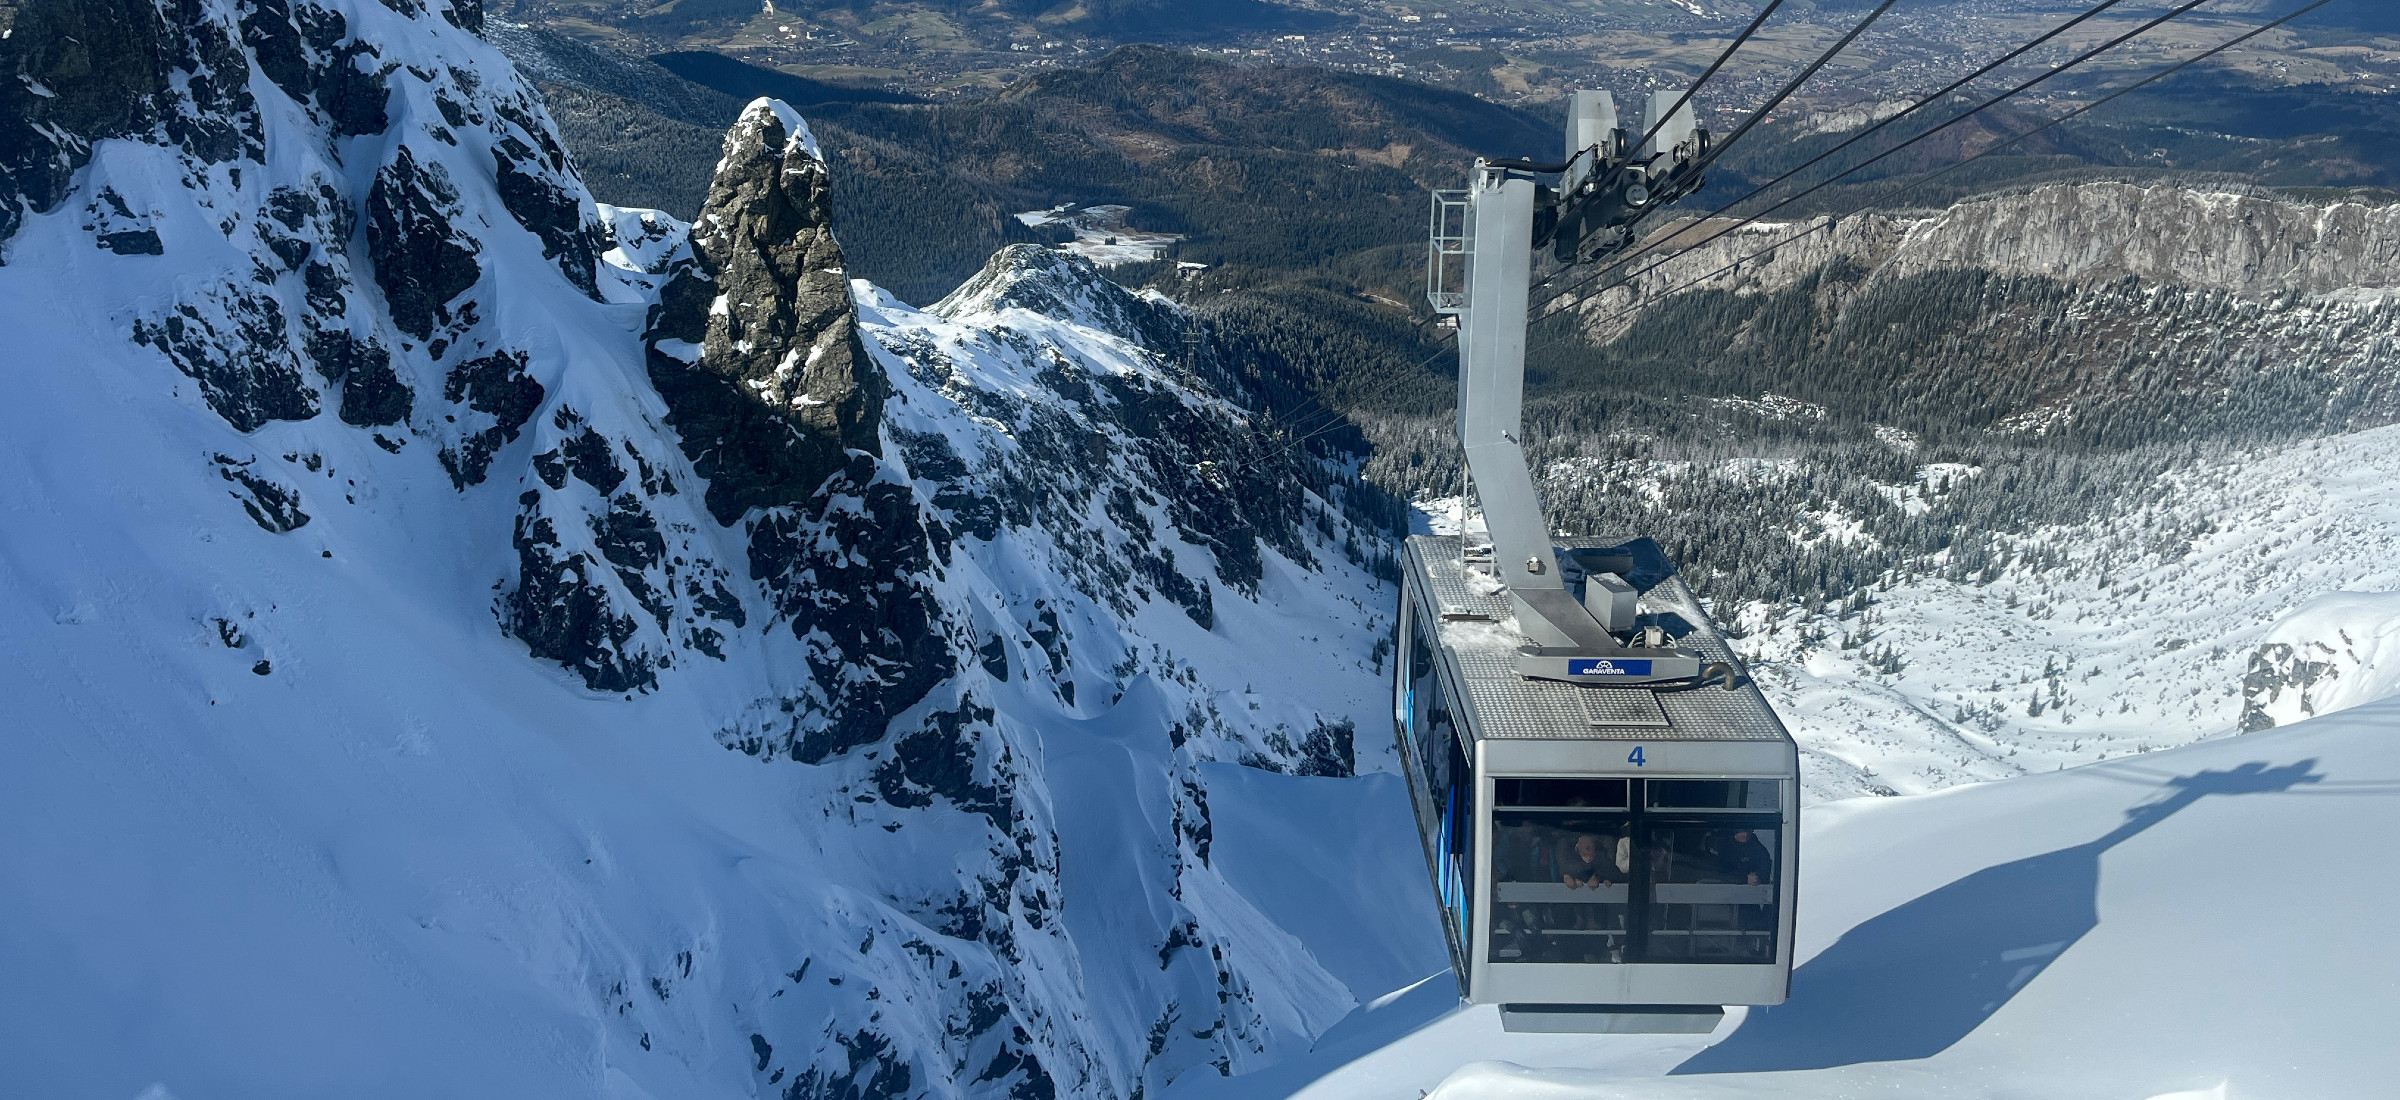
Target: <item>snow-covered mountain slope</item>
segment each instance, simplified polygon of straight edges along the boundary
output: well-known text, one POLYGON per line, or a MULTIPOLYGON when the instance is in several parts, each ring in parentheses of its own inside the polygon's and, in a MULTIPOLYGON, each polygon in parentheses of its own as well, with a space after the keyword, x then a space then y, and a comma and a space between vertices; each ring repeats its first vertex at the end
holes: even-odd
POLYGON ((1429 1091, 1440 1100, 1754 1097, 2300 1100, 2389 1094, 2400 1063, 2386 1023, 2400 1007, 2400 962, 2382 918, 2400 904, 2400 871, 2383 841, 2400 799, 2400 701, 2384 701, 2260 734, 1923 796, 1842 801, 1806 809, 1793 998, 1775 1009, 1733 1010, 1712 1036, 1580 1036, 1504 1034, 1492 1008, 1458 1009, 1444 979, 1356 1014, 1303 1059, 1248 1081, 1196 1081, 1167 1095, 1384 1099, 1429 1091))
POLYGON ((1413 846, 1364 841, 1329 865, 1293 837, 1407 837, 1406 797, 1375 764, 1390 594, 1352 560, 1336 481, 1255 445, 1243 394, 1218 363, 1171 361, 1182 312, 1113 287, 1085 263, 1016 250, 931 312, 849 282, 825 218, 824 171, 797 116, 763 100, 730 133, 701 229, 589 203, 532 92, 474 32, 474 5, 69 2, 13 8, 0 86, 22 157, 7 164, 0 287, 11 339, 0 424, 0 950, 0 1078, 39 1096, 584 1096, 1125 1096, 1291 1054, 1353 1006, 1442 964, 1413 846))
MULTIPOLYGON (((1871 591, 1872 605, 1862 613, 1804 615, 1753 607, 1741 617, 1754 670, 1804 747, 1804 775, 1815 798, 1918 792, 2150 751, 2350 705, 2389 693, 2393 659, 2376 655, 2374 637, 2400 619, 2387 602, 2351 600, 2338 623, 2306 619, 2275 627, 2312 599, 2400 591, 2400 498, 2400 428, 2381 428, 2243 453, 2164 475, 2154 484, 2126 486, 2121 510, 2097 503, 2090 523, 2025 532, 2010 540, 2010 565, 1986 584, 1930 576, 1871 591), (2301 644, 2305 637, 2328 650, 2299 656, 2340 672, 2304 713, 2300 704, 2315 674, 2263 646, 2301 644)), ((1918 491, 1974 471, 1927 471, 1918 491)))

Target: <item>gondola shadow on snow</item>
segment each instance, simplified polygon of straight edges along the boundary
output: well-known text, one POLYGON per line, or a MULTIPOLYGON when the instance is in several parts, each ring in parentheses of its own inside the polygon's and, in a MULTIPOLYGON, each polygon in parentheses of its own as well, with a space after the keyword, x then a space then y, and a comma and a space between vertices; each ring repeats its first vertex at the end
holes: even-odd
POLYGON ((1673 1074, 1732 1073, 1825 1068, 1856 1063, 1920 1059, 1939 1053, 1966 1036, 2096 926, 2100 856, 2109 849, 2206 796, 2278 792, 2320 781, 2313 758, 2277 768, 2260 762, 2173 778, 2164 784, 2162 797, 2128 810, 2125 823, 2094 841, 1982 869, 1863 922, 1794 972, 1791 997, 1784 1005, 1753 1009, 1735 1033, 1678 1065, 1673 1074))

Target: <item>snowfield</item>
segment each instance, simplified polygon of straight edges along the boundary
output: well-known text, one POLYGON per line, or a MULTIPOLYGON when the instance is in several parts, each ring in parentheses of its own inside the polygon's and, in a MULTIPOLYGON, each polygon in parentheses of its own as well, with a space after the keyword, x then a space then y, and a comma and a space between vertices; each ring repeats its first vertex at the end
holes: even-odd
POLYGON ((1318 1100, 1430 1096, 1438 1100, 1649 1100, 1653 1098, 1915 1098, 2097 1100, 2313 1100, 2391 1095, 2400 1064, 2389 1021, 2400 1011, 2400 959, 2384 916, 2400 908, 2400 862, 2388 840, 2400 803, 2400 700, 2386 700, 2286 728, 2045 774, 1909 797, 1851 799, 1807 808, 1793 999, 1773 1009, 1734 1010, 1710 1037, 1507 1035, 1491 1007, 1457 1008, 1447 974, 1360 1013, 1327 1035, 1311 1058, 1250 1079, 1180 1082, 1172 1097, 1288 1096, 1318 1100))
MULTIPOLYGON (((1987 586, 1929 578, 1873 591, 1874 607, 1850 616, 1745 613, 1742 647, 1775 707, 1802 745, 1805 786, 1815 799, 1923 792, 2176 746, 2233 732, 2244 722, 2246 677, 2260 645, 2322 643, 2316 657, 2348 669, 2346 682, 2310 704, 2318 714, 2400 690, 2400 643, 2389 639, 2400 610, 2374 594, 2400 591, 2400 426, 2277 446, 2178 472, 2150 485, 2129 487, 2121 514, 2095 500, 2098 520, 2074 527, 2025 532, 2018 544, 2063 550, 2066 563, 2045 571, 2018 564, 1987 586), (2302 606, 2337 593, 2353 594, 2298 617, 2302 606), (1877 664, 1887 651, 1900 660, 1897 673, 1877 664)), ((2269 711, 2275 722, 2305 717, 2296 690, 2269 711)))

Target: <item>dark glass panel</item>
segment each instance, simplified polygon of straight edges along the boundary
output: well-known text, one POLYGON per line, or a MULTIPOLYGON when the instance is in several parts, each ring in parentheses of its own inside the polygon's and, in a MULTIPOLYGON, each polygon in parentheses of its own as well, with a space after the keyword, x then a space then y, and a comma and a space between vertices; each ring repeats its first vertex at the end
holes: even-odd
POLYGON ((1650 780, 1645 783, 1647 807, 1654 809, 1709 810, 1756 812, 1776 812, 1779 808, 1778 783, 1774 781, 1716 780, 1650 780))
POLYGON ((1496 805, 1532 808, 1596 808, 1623 809, 1629 806, 1629 781, 1621 779, 1519 778, 1496 779, 1496 805))
POLYGON ((1632 819, 1624 814, 1499 811, 1494 811, 1493 892, 1490 957, 1494 963, 1618 963, 1631 961, 1634 871, 1640 866, 1632 819))
POLYGON ((1649 821, 1643 826, 1643 861, 1648 885, 1641 957, 1646 962, 1773 962, 1776 952, 1778 895, 1775 856, 1779 829, 1722 823, 1649 821))

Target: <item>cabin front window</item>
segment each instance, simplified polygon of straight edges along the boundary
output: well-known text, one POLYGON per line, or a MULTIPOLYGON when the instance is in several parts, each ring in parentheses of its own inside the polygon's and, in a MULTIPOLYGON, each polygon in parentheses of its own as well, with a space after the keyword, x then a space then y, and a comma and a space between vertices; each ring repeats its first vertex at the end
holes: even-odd
POLYGON ((1779 785, 1773 781, 1583 779, 1511 777, 1494 781, 1492 917, 1488 957, 1492 963, 1773 963, 1777 954, 1780 837, 1779 785))

